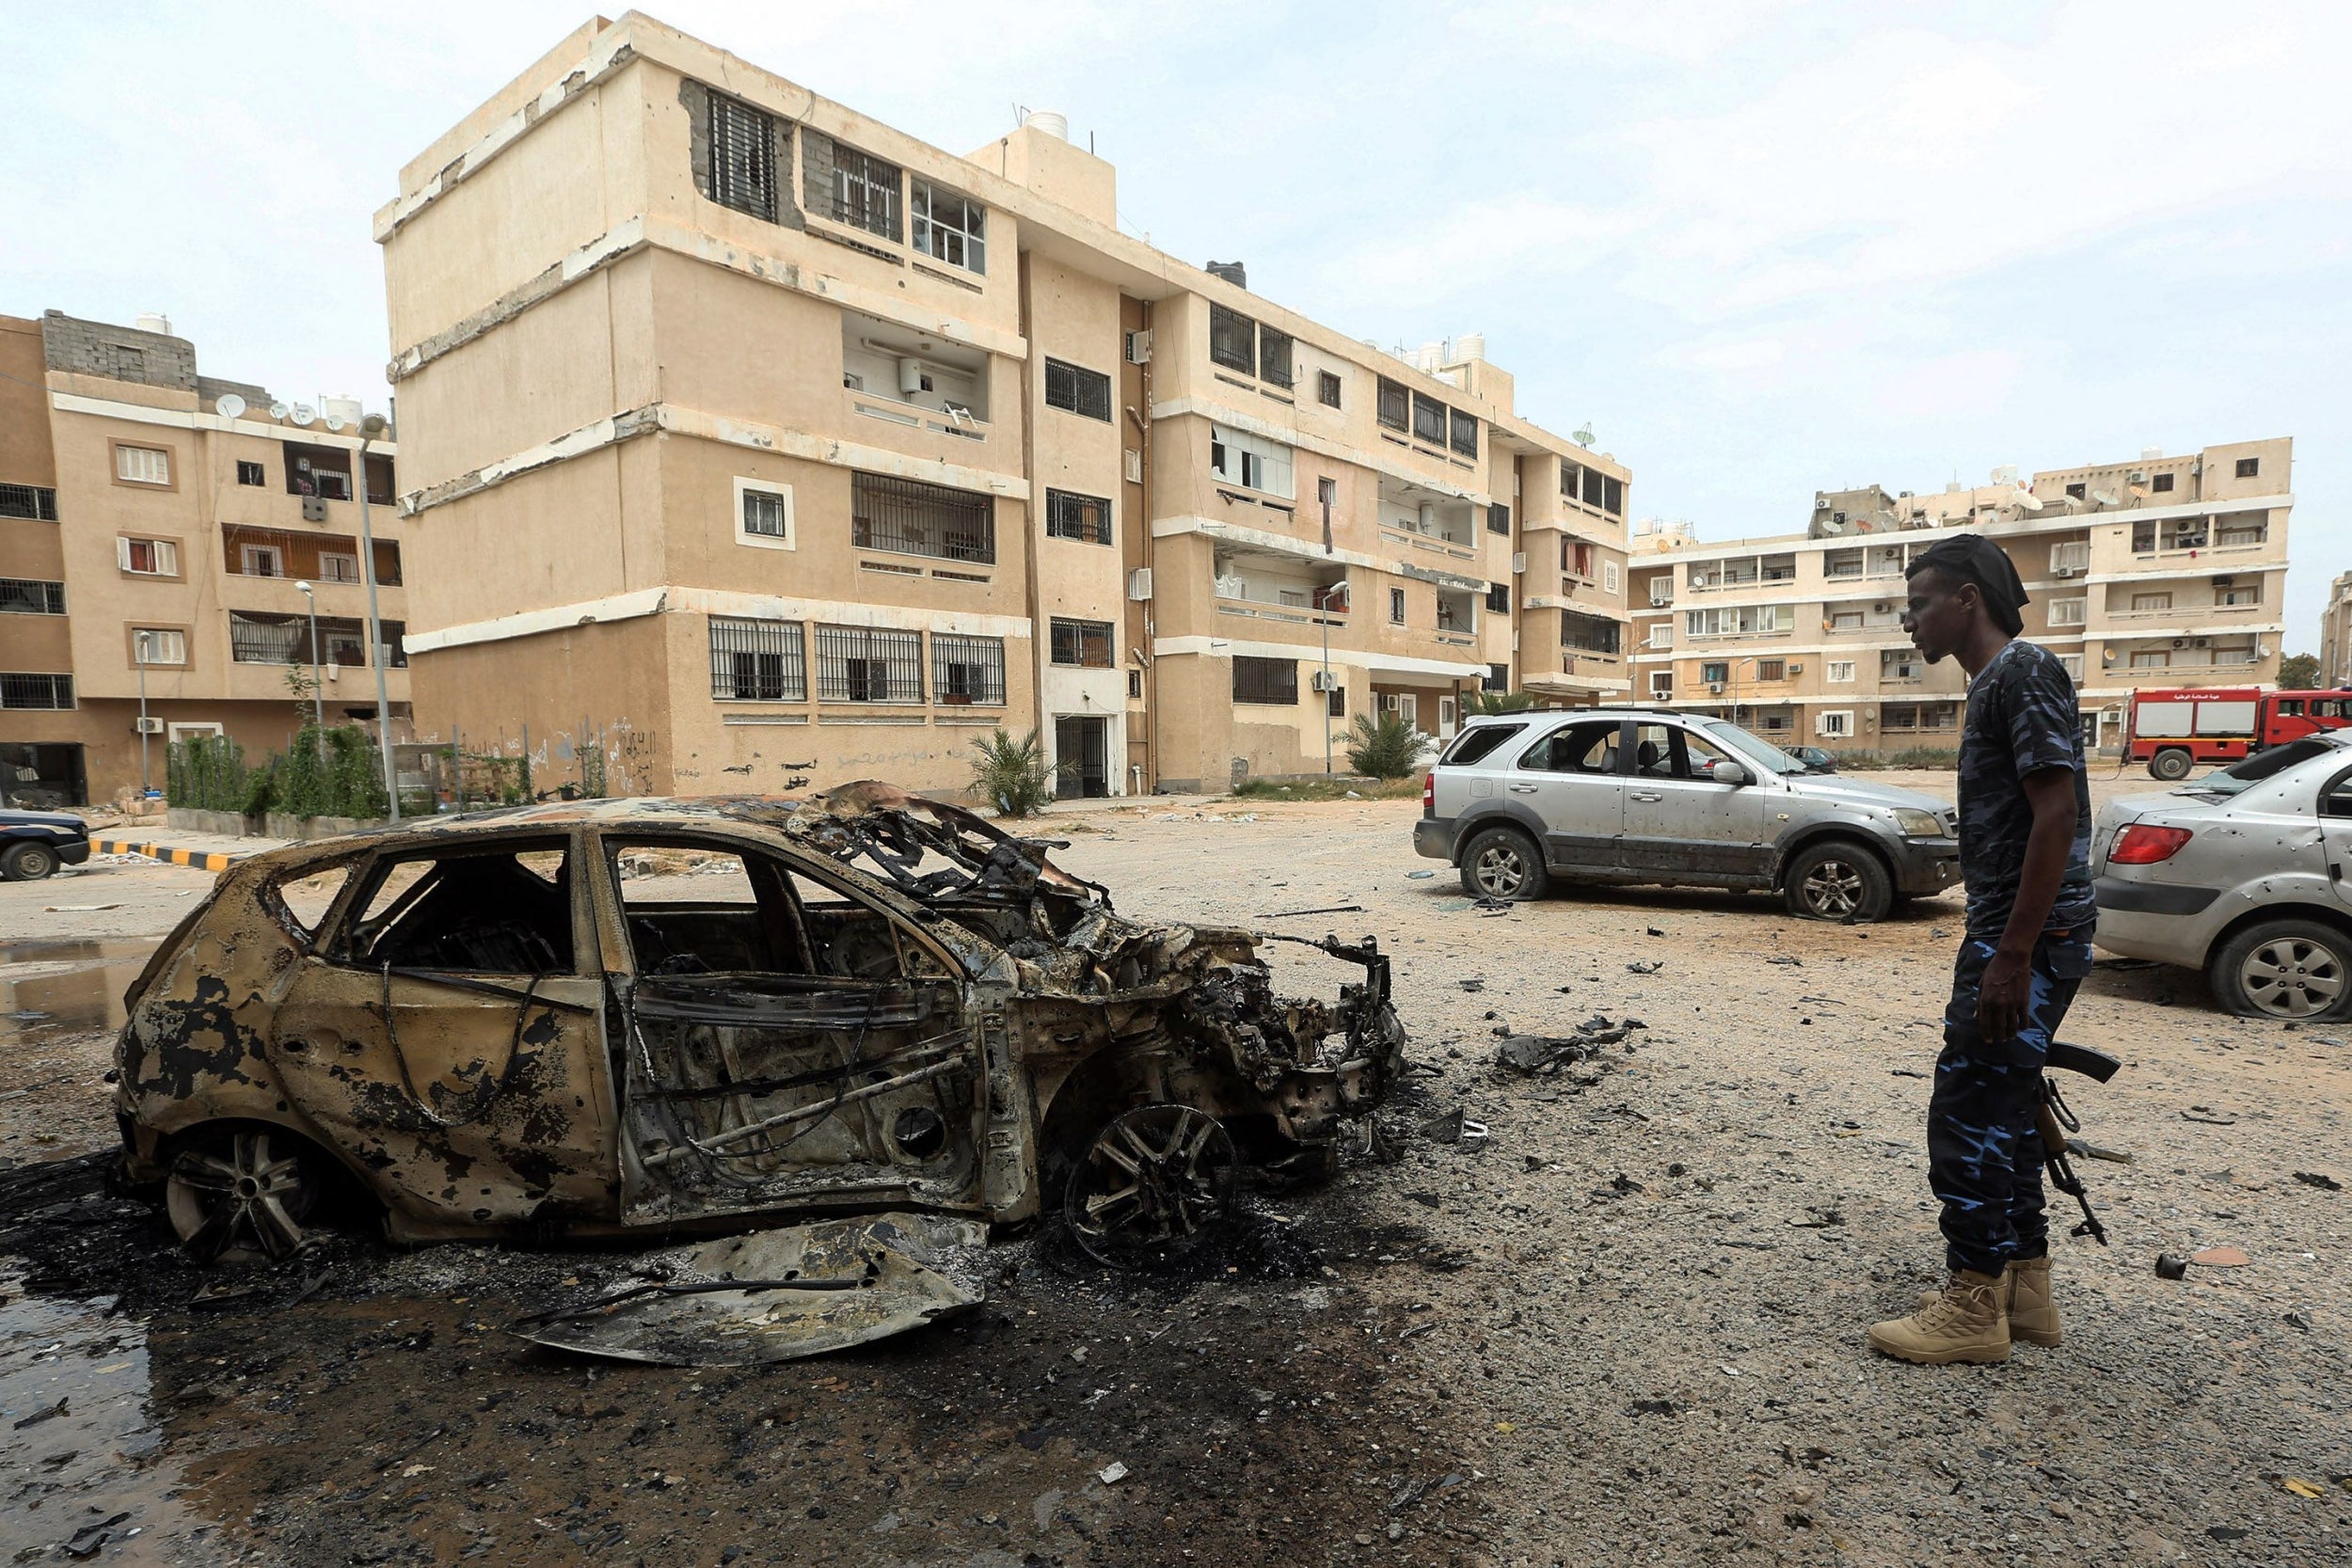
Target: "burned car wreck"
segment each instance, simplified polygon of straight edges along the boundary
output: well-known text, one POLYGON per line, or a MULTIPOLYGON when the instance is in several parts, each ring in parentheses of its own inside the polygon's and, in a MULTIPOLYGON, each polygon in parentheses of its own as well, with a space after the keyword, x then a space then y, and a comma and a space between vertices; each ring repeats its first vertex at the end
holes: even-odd
POLYGON ((161 1185, 172 1227, 203 1260, 282 1258, 300 1248, 332 1188, 373 1198, 395 1242, 498 1237, 692 1236, 808 1218, 887 1215, 906 1234, 933 1215, 1001 1227, 1058 1210, 1082 1245, 1108 1262, 1146 1261, 1214 1226, 1245 1166, 1304 1177, 1330 1169, 1343 1124, 1382 1101, 1403 1064, 1387 960, 1372 940, 1307 943, 1362 971, 1332 1002, 1277 997, 1256 936, 1243 929, 1141 923, 1116 913, 1108 892, 1055 867, 1044 841, 1016 837, 968 812, 871 783, 807 800, 638 800, 538 805, 432 821, 270 851, 234 866, 162 945, 128 992, 115 1097, 128 1182, 161 1185))

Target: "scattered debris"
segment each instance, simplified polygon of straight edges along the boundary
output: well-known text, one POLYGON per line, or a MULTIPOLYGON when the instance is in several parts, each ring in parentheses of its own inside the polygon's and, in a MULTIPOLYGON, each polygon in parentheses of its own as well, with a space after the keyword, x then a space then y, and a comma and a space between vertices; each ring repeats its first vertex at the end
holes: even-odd
POLYGON ((2185 1110, 2180 1113, 2184 1119, 2201 1124, 2228 1127, 2237 1125, 2237 1117, 2225 1118, 2195 1114, 2185 1110))
POLYGON ((1468 1118, 1464 1110, 1458 1107, 1422 1123, 1417 1130, 1423 1136, 1437 1143, 1448 1145, 1482 1143, 1489 1137, 1489 1131, 1484 1123, 1468 1118))
POLYGON ((2192 1255, 2191 1261, 2203 1267, 2232 1268, 2248 1266, 2250 1262, 2249 1257, 2243 1249, 2231 1245, 2218 1245, 2201 1250, 2192 1255))
POLYGON ((1635 974, 1645 975, 1657 973, 1664 967, 1664 960, 1637 960, 1629 963, 1626 966, 1629 972, 1635 974))
POLYGON ((2180 1255, 2171 1253, 2160 1253, 2155 1261, 2155 1272, 2159 1277, 2169 1280, 2180 1280, 2185 1277, 2189 1259, 2180 1255))
POLYGON ((1803 967, 1803 959, 1791 955, 1773 955, 1767 957, 1766 961, 1770 964, 1791 967, 1803 967))
POLYGON ((2317 1483, 2301 1478, 2289 1476, 2281 1479, 2280 1483, 2282 1489, 2290 1494, 2306 1498, 2317 1498, 2325 1496, 2325 1488, 2317 1483))
POLYGON ((1263 919, 1279 919, 1343 912, 1361 912, 1365 907, 1357 903, 1344 905, 1263 912, 1257 917, 1263 919))
POLYGON ((1475 992, 1482 991, 1485 988, 1486 983, 1484 978, 1464 978, 1458 981, 1461 990, 1467 992, 1475 992))
POLYGON ((1483 915, 1496 915, 1508 913, 1515 907, 1512 900, 1489 896, 1482 896, 1470 902, 1470 907, 1483 915))
POLYGON ((1930 1073, 1916 1069, 1902 1068, 1890 1069, 1891 1075, 1917 1079, 1927 1079, 1931 1077, 1930 1073))
POLYGON ((1436 874, 1433 870, 1417 870, 1406 873, 1406 879, 1429 879, 1434 878, 1436 874))
POLYGON ((2323 1173, 2296 1171, 2293 1173, 2294 1180, 2306 1185, 2330 1192, 2343 1191, 2343 1183, 2323 1173))
POLYGON ((2078 1137, 2070 1137, 2067 1142, 2068 1150, 2073 1154, 2086 1158, 2119 1164, 2135 1164, 2137 1158, 2130 1152, 2096 1145, 2078 1137))
POLYGON ((1115 1461, 1097 1470, 1098 1479, 1104 1484, 1115 1484, 1124 1480, 1130 1473, 1130 1468, 1124 1462, 1115 1461))

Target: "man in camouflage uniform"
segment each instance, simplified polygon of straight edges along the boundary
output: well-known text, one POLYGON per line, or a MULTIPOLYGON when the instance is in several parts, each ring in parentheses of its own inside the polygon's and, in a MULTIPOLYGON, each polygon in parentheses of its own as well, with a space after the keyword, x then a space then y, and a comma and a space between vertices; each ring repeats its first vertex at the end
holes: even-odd
POLYGON ((1875 1323, 1867 1338, 1875 1350, 1926 1364, 2007 1360, 2012 1337, 2053 1346, 2060 1335, 2051 1294, 2038 1119, 2043 1057, 2090 965, 2095 910, 2089 866, 2091 819, 2074 684, 2055 655, 2019 639, 2026 594, 2008 555, 1988 540, 1966 534, 1936 544, 1910 566, 1905 628, 1931 663, 1954 656, 1971 677, 1959 763, 1959 842, 1968 906, 1927 1118, 1931 1188, 1939 1201, 1950 1281, 1912 1317, 1875 1323))

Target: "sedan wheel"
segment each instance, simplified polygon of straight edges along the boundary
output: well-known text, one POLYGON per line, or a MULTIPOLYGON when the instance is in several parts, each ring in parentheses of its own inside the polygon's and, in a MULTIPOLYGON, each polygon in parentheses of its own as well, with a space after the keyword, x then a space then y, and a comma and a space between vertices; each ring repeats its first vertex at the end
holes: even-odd
POLYGON ((1065 1214, 1075 1239, 1093 1258, 1116 1267, 1136 1267, 1197 1246, 1226 1214, 1239 1162, 1230 1136, 1218 1119, 1192 1107, 1163 1102, 1130 1109, 1104 1126, 1071 1176, 1065 1194, 1065 1214))
POLYGON ((281 1259, 298 1251, 307 1240, 303 1223, 317 1201, 320 1186, 307 1152, 293 1134, 251 1128, 212 1134, 183 1148, 173 1161, 167 1180, 166 1207, 175 1230, 187 1252, 199 1262, 239 1264, 281 1259))
POLYGON ((2319 1018, 2337 1006, 2345 999, 2349 977, 2341 938, 2332 942, 2299 929, 2264 932, 2234 959, 2235 989, 2253 1010, 2264 1016, 2298 1021, 2319 1018))

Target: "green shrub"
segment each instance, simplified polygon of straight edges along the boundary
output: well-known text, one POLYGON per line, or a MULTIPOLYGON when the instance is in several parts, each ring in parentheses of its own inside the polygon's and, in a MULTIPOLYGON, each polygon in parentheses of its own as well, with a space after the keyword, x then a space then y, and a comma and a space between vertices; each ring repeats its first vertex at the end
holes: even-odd
POLYGON ((1533 707, 1535 700, 1533 694, 1525 691, 1510 691, 1482 690, 1469 698, 1466 707, 1466 716, 1495 715, 1525 711, 1533 707))
POLYGON ((1376 779, 1399 779, 1413 771, 1422 746, 1422 739, 1414 728, 1392 711, 1376 715, 1358 714, 1350 729, 1345 753, 1354 771, 1376 779))
POLYGON ((166 799, 169 804, 193 809, 225 812, 244 811, 248 772, 240 745, 223 736, 195 737, 167 746, 166 799))
POLYGON ((972 779, 974 789, 1007 817, 1023 817, 1033 814, 1054 798, 1038 729, 1018 739, 1000 727, 988 736, 973 741, 972 779))

